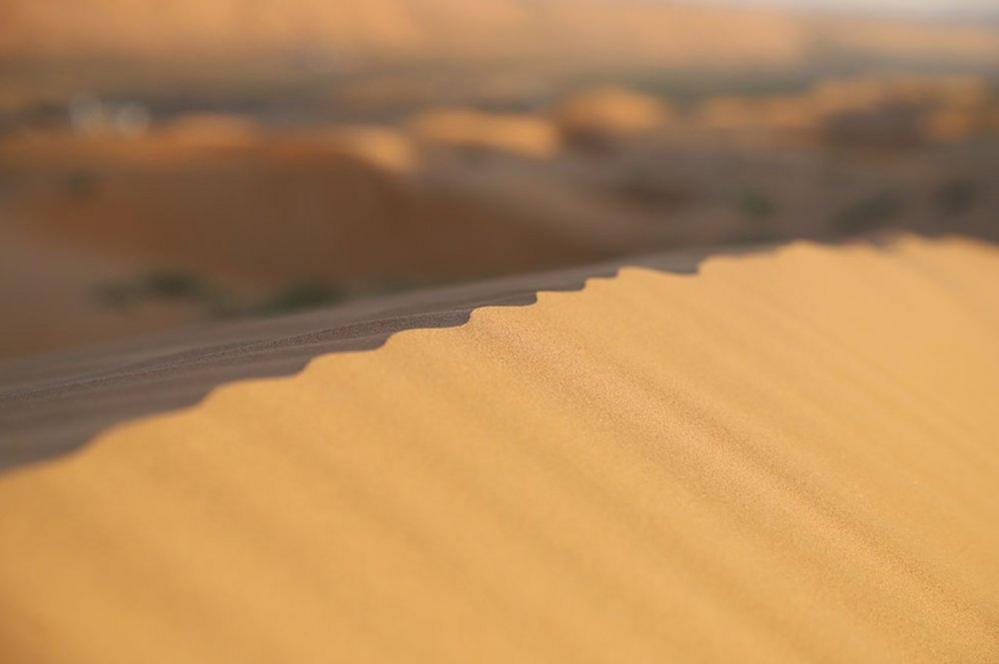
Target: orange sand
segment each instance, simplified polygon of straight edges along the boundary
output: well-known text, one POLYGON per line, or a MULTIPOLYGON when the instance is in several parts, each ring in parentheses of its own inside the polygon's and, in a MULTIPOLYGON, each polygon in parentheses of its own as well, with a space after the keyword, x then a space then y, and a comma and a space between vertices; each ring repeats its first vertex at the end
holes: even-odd
POLYGON ((999 251, 974 242, 905 239, 886 248, 793 246, 772 255, 710 260, 695 277, 626 268, 616 279, 592 280, 581 293, 544 293, 533 307, 479 309, 464 327, 402 332, 377 351, 322 356, 293 378, 241 382, 222 387, 195 408, 114 428, 74 456, 0 475, 0 660, 12 662, 450 661, 987 662, 999 660, 999 251))

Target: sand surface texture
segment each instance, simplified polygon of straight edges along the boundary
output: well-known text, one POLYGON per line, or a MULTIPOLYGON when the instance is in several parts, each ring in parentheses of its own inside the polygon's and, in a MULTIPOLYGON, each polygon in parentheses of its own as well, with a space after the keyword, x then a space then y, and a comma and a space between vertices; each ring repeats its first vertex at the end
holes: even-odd
POLYGON ((0 474, 0 659, 11 662, 614 661, 999 662, 999 251, 971 241, 905 239, 880 248, 796 245, 770 254, 709 259, 694 276, 627 267, 615 278, 590 280, 582 292, 542 293, 534 306, 480 308, 460 327, 403 331, 376 350, 321 355, 295 376, 227 383, 194 407, 115 426, 73 454, 0 474))

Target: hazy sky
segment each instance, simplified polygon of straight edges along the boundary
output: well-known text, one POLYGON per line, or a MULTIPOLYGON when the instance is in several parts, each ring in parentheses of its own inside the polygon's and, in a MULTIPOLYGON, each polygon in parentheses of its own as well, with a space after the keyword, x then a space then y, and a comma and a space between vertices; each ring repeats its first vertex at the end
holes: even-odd
POLYGON ((752 6, 776 6, 796 8, 853 11, 871 11, 920 16, 999 16, 999 0, 722 0, 726 4, 752 6))

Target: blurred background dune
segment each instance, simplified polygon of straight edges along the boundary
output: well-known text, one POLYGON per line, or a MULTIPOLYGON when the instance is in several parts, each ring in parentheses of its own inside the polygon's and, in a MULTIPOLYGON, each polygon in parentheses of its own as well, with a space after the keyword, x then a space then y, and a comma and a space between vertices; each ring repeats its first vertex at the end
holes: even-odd
POLYGON ((997 231, 999 12, 980 7, 883 4, 884 11, 833 11, 813 4, 749 6, 637 0, 285 0, 10 0, 0 7, 0 311, 0 354, 9 356, 129 335, 194 320, 275 313, 401 289, 682 247, 768 243, 799 237, 833 240, 898 226, 924 233, 964 233, 992 239, 997 231))

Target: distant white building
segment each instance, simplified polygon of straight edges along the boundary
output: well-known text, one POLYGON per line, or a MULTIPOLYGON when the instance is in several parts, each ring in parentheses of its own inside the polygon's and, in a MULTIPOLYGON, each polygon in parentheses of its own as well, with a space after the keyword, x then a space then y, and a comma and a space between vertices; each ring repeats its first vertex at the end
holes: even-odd
POLYGON ((82 96, 74 99, 68 106, 68 113, 71 127, 75 133, 83 135, 104 135, 135 136, 144 134, 150 125, 150 114, 144 105, 134 102, 105 102, 94 96, 82 96))

